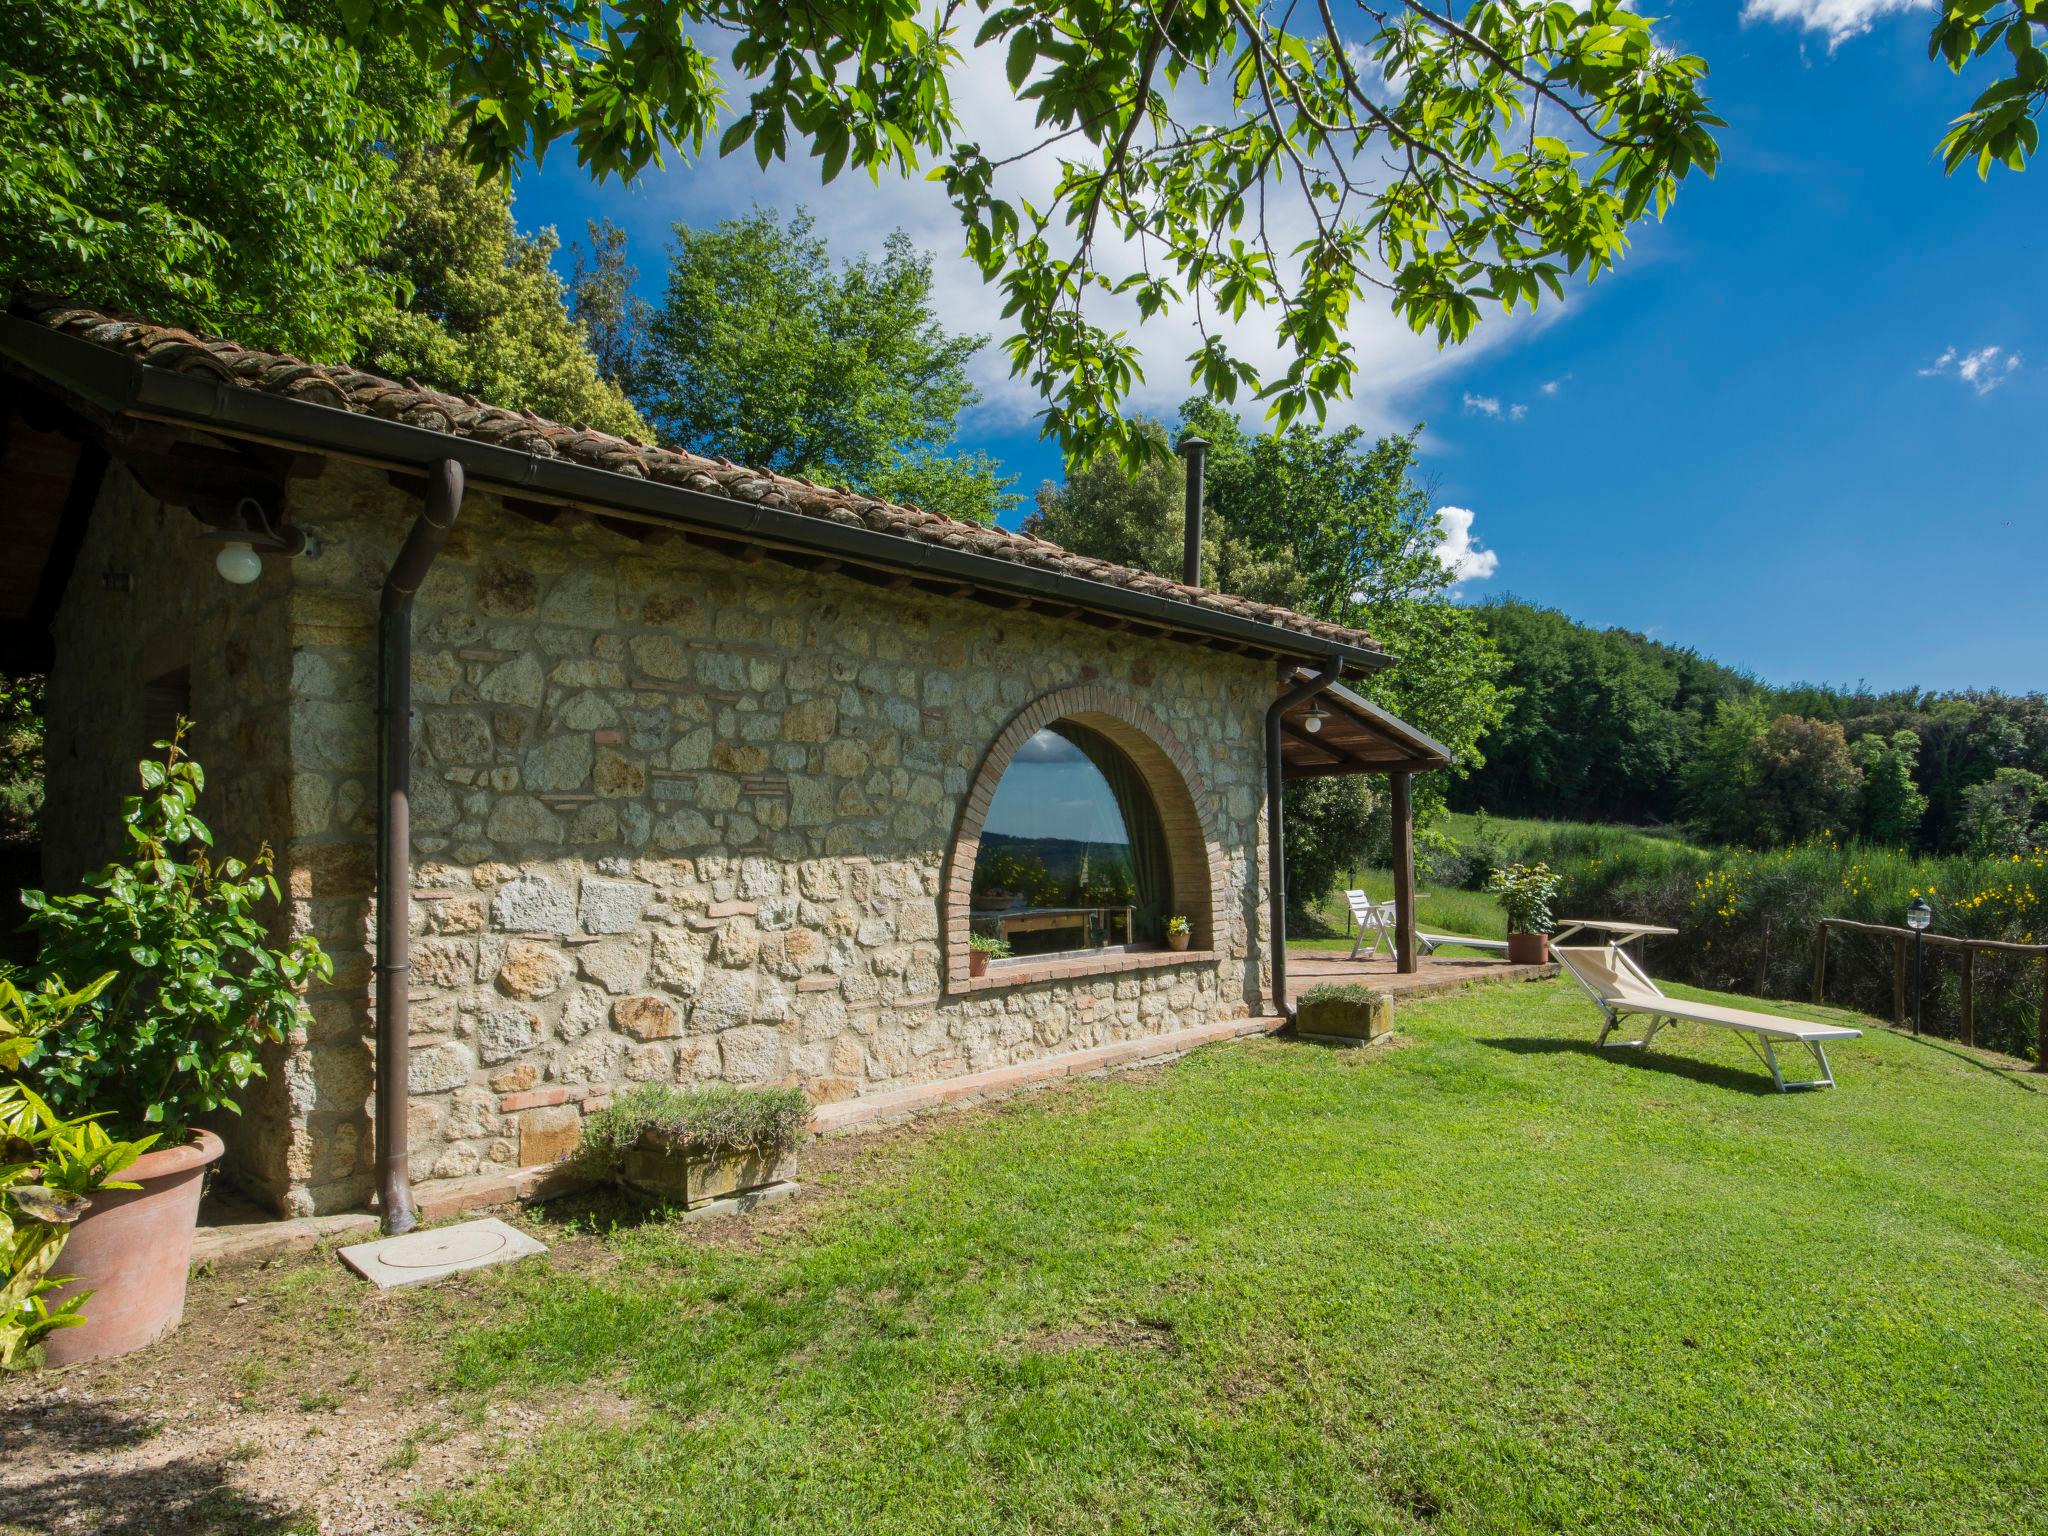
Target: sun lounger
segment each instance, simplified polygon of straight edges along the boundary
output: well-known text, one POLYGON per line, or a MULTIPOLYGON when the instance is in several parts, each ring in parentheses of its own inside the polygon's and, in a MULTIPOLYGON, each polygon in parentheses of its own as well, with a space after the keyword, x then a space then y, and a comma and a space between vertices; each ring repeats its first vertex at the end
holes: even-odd
MULTIPOLYGON (((1769 1070, 1778 1089, 1833 1087, 1834 1081, 1824 1048, 1825 1041, 1860 1037, 1859 1029, 1817 1023, 1764 1012, 1667 997, 1623 948, 1628 939, 1615 939, 1603 944, 1553 945, 1552 953, 1602 1009, 1605 1020, 1597 1046, 1648 1048, 1665 1024, 1688 1022, 1733 1030, 1769 1070), (1804 1046, 1812 1055, 1821 1073, 1816 1079, 1787 1081, 1778 1064, 1776 1046, 1790 1041, 1804 1046), (1610 1036, 1628 1016, 1642 1016, 1649 1021, 1639 1039, 1610 1041, 1610 1036)), ((1641 925, 1569 924, 1565 933, 1599 925, 1640 937, 1641 925)))
POLYGON ((1433 954, 1438 947, 1448 945, 1505 954, 1508 947, 1505 941, 1452 935, 1433 934, 1418 932, 1416 937, 1425 954, 1433 954))

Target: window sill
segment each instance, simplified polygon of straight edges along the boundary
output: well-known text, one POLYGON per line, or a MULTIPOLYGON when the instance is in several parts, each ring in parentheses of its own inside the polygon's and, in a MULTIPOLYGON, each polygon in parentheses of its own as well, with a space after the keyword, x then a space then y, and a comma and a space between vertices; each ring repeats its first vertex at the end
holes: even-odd
POLYGON ((1223 957, 1214 950, 1189 949, 1181 952, 1162 948, 1155 950, 1097 952, 1075 955, 1014 958, 992 962, 985 975, 951 978, 947 988, 949 995, 962 995, 1058 980, 1115 975, 1215 963, 1223 957))

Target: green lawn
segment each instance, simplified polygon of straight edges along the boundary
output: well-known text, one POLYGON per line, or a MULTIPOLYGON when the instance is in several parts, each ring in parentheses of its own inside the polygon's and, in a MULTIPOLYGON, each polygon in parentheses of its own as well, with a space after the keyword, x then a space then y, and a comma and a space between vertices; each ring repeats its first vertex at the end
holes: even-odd
MULTIPOLYGON (((1466 813, 1450 813, 1444 829, 1459 847, 1470 847, 1487 838, 1501 846, 1510 857, 1519 858, 1559 836, 1592 841, 1616 851, 1644 842, 1671 842, 1679 839, 1676 829, 1602 826, 1587 823, 1487 817, 1466 813)), ((1465 890, 1424 879, 1417 907, 1418 927, 1429 932, 1497 939, 1506 936, 1505 916, 1490 892, 1465 890)), ((1393 897, 1392 870, 1366 867, 1339 880, 1335 889, 1312 910, 1316 924, 1330 936, 1342 931, 1343 938, 1304 933, 1294 935, 1291 942, 1306 949, 1350 949, 1343 889, 1357 887, 1381 901, 1393 897)))
MULTIPOLYGON (((1423 889, 1416 905, 1418 928, 1423 932, 1497 938, 1505 937, 1505 916, 1493 894, 1449 888, 1423 889)), ((1353 942, 1350 934, 1342 930, 1348 910, 1342 890, 1355 886, 1378 900, 1391 899, 1394 890, 1391 870, 1370 869, 1354 872, 1315 912, 1323 930, 1339 930, 1340 937, 1290 936, 1290 948, 1348 952, 1353 942)), ((1471 955, 1470 951, 1448 951, 1450 955, 1471 955)))
POLYGON ((1452 812, 1447 815, 1445 830, 1454 841, 1462 844, 1478 835, 1489 834, 1513 854, 1520 855, 1539 843, 1545 843, 1559 836, 1593 836, 1620 843, 1647 841, 1658 842, 1684 841, 1682 830, 1670 827, 1613 825, 1529 818, 1492 817, 1474 813, 1452 812))
POLYGON ((1838 1049, 1837 1092, 1780 1096, 1727 1034, 1679 1029, 1650 1057, 1592 1053, 1595 1017, 1574 988, 1490 987, 1399 1009, 1400 1045, 1349 1052, 1280 1041, 1211 1048, 1151 1077, 1081 1084, 879 1144, 861 1166, 809 1190, 809 1219, 754 1247, 713 1247, 698 1229, 656 1222, 615 1233, 604 1266, 486 1271, 482 1320, 449 1336, 451 1388, 500 1394, 581 1385, 625 1394, 634 1412, 555 1424, 508 1465, 434 1507, 452 1531, 479 1532, 1365 1532, 2006 1533, 2048 1529, 2048 1373, 2041 1366, 2048 1287, 2048 1102, 2040 1080, 1881 1031, 1838 1049))

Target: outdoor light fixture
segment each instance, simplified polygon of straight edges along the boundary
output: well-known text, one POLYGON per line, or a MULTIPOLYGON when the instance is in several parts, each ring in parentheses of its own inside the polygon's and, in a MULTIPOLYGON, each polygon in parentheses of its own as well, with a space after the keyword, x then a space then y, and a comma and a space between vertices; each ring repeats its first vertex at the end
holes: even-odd
POLYGON ((1319 701, 1312 701, 1304 722, 1305 729, 1312 734, 1320 732, 1327 717, 1327 713, 1322 707, 1319 701))
POLYGON ((223 545, 216 557, 215 566, 219 575, 231 584, 244 585, 254 582, 262 572, 262 560, 248 541, 231 541, 223 545))
POLYGON ((235 585, 247 585, 257 580, 263 570, 262 553, 268 552, 290 557, 317 552, 304 530, 280 527, 273 523, 256 497, 242 497, 225 521, 202 532, 201 539, 222 544, 215 558, 215 569, 224 580, 235 585))
POLYGON ((1916 1036, 1921 1032, 1923 1003, 1922 974, 1923 944, 1924 934, 1931 924, 1934 910, 1924 897, 1916 896, 1907 910, 1906 921, 1914 936, 1914 1016, 1913 1031, 1916 1036))

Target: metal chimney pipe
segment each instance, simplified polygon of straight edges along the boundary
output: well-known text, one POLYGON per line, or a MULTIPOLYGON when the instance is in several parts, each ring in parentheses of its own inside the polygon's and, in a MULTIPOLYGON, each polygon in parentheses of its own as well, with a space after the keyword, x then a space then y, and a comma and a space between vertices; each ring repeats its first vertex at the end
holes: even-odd
POLYGON ((1186 484, 1184 504, 1184 537, 1183 584, 1198 589, 1202 584, 1201 574, 1204 506, 1204 477, 1206 454, 1209 441, 1190 434, 1181 440, 1178 451, 1184 456, 1186 465, 1186 484))

